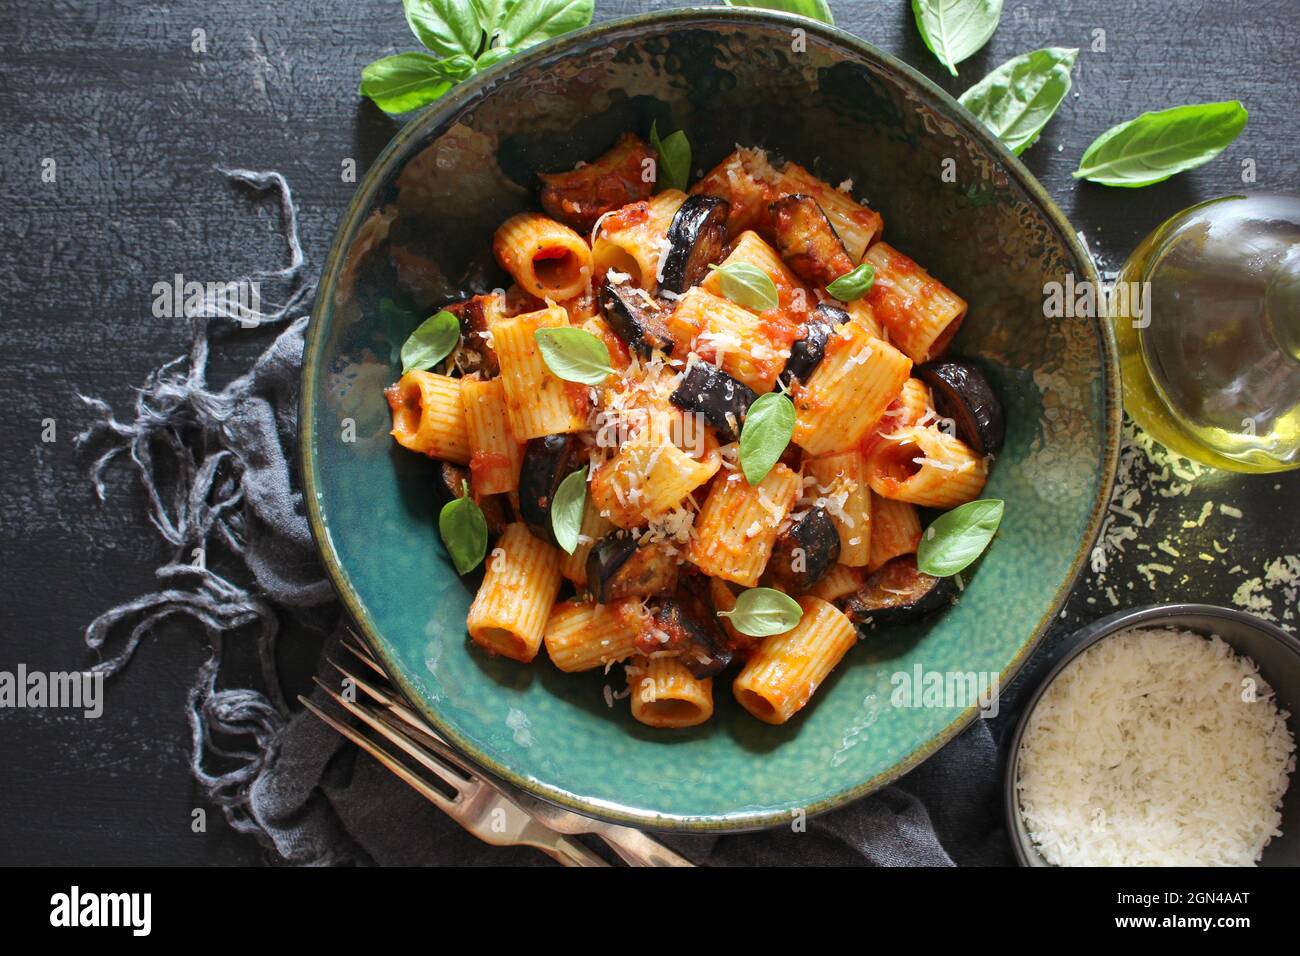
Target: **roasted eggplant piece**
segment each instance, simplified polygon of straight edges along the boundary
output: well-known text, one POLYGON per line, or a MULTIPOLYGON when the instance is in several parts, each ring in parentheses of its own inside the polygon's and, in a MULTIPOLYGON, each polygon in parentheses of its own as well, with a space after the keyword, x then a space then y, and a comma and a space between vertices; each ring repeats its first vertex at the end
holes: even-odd
POLYGON ((780 376, 781 383, 787 387, 797 382, 806 382, 824 358, 827 343, 835 328, 851 320, 848 313, 834 305, 820 304, 805 324, 803 337, 794 341, 790 348, 790 355, 780 376))
POLYGON ((766 573, 774 585, 789 593, 800 593, 810 588, 839 561, 841 546, 838 532, 830 516, 823 507, 814 507, 783 531, 777 538, 767 565, 766 573))
POLYGON ((471 357, 466 363, 466 371, 482 373, 487 378, 496 377, 500 371, 496 353, 488 342, 489 314, 501 308, 500 297, 494 294, 474 296, 466 300, 447 305, 443 308, 457 317, 461 326, 462 339, 461 348, 471 357))
POLYGON ((663 307, 653 300, 647 293, 628 282, 614 284, 607 279, 600 292, 600 304, 610 328, 634 351, 648 359, 656 349, 671 356, 674 343, 666 325, 663 307))
POLYGON ((706 363, 698 363, 691 367, 670 397, 672 403, 683 410, 699 414, 717 431, 719 439, 724 444, 738 440, 740 429, 749 406, 756 400, 756 394, 748 387, 719 369, 706 363))
POLYGON ((815 199, 808 195, 796 193, 784 196, 769 206, 773 235, 778 249, 792 270, 802 279, 817 288, 823 288, 854 268, 854 264, 829 220, 815 199))
POLYGON ((676 648, 681 648, 680 662, 699 680, 719 674, 731 663, 732 653, 721 631, 692 614, 682 602, 670 599, 662 602, 654 615, 652 632, 645 635, 644 646, 639 648, 644 653, 676 648))
POLYGON ((692 195, 687 198, 674 216, 667 235, 669 248, 663 263, 661 289, 679 295, 703 281, 707 274, 709 265, 721 262, 727 239, 726 225, 730 209, 729 203, 720 197, 704 195, 692 195))
POLYGON ((566 172, 539 174, 542 184, 541 203, 548 214, 586 235, 590 233, 596 221, 601 215, 629 204, 650 198, 655 183, 646 181, 642 174, 644 161, 655 156, 654 150, 637 136, 626 132, 619 138, 614 147, 595 161, 566 172))
MULTIPOLYGON (((438 498, 440 504, 445 504, 455 498, 462 497, 468 482, 472 493, 472 479, 469 470, 461 466, 446 462, 442 462, 439 467, 438 498)), ((486 521, 490 537, 495 538, 502 533, 508 521, 503 501, 500 495, 488 495, 477 501, 486 521)))
POLYGON ((962 359, 951 359, 931 362, 918 366, 914 374, 931 387, 936 411, 941 415, 955 420, 958 436, 978 454, 984 455, 996 452, 1002 447, 1005 435, 1005 421, 1001 403, 980 368, 973 363, 962 359))
POLYGON ((843 601, 841 605, 860 630, 879 625, 888 625, 914 622, 949 605, 957 592, 952 578, 938 578, 918 571, 914 555, 909 554, 892 559, 867 578, 861 589, 843 601))
POLYGON ((606 604, 626 597, 655 595, 671 591, 676 585, 678 569, 678 558, 661 544, 655 543, 642 545, 624 532, 614 532, 601 539, 591 550, 587 563, 587 586, 598 603, 606 604))
POLYGON ((521 467, 519 489, 519 515, 533 534, 542 540, 554 543, 550 514, 555 493, 563 479, 579 466, 580 442, 571 434, 557 434, 532 439, 527 443, 521 467))

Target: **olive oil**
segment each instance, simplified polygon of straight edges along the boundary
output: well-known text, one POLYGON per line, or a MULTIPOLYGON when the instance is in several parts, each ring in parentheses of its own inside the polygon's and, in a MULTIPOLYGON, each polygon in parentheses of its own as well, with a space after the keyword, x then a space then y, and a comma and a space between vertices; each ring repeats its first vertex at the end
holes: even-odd
POLYGON ((1264 473, 1300 467, 1300 198, 1282 195, 1219 198, 1187 209, 1163 223, 1138 246, 1119 275, 1116 289, 1142 289, 1143 308, 1135 308, 1137 295, 1115 295, 1110 306, 1120 354, 1125 407, 1143 429, 1177 453, 1212 466, 1236 471, 1264 473))

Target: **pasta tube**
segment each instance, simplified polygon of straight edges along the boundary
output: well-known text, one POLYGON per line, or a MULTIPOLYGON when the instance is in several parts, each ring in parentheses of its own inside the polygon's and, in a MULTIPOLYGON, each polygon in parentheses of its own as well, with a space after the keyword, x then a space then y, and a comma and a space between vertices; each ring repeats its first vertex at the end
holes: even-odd
POLYGON ((499 227, 493 239, 493 251, 498 261, 524 291, 538 299, 559 301, 576 298, 590 287, 593 274, 591 251, 583 238, 570 228, 539 213, 525 212, 512 217, 499 227))
POLYGON ((462 464, 469 463, 471 454, 465 413, 461 397, 460 384, 457 379, 426 371, 412 370, 384 392, 392 414, 392 435, 402 447, 442 460, 462 464))
POLYGON ((568 326, 567 315, 561 307, 553 306, 539 311, 498 320, 492 327, 493 342, 500 366, 510 430, 517 440, 523 441, 547 435, 581 431, 586 427, 590 406, 589 389, 584 385, 563 381, 548 370, 534 336, 536 329, 568 326))
POLYGON ((689 558, 703 573, 749 587, 757 585, 769 558, 781 524, 798 498, 801 484, 798 474, 778 462, 758 486, 751 486, 738 471, 713 484, 696 520, 696 533, 689 551, 689 558))
POLYGON ((856 630, 850 619, 836 607, 817 597, 806 595, 798 599, 803 615, 798 624, 789 631, 765 638, 734 681, 733 692, 739 703, 755 717, 770 724, 782 724, 807 704, 812 695, 857 640, 856 630))
POLYGON ((487 558, 485 576, 468 614, 467 625, 471 638, 484 650, 526 663, 534 658, 542 642, 545 626, 560 589, 559 549, 534 537, 523 523, 513 523, 506 527, 494 550, 487 558))
POLYGON ((708 720, 713 713, 712 678, 697 679, 676 657, 637 658, 627 668, 631 710, 634 719, 649 726, 660 728, 682 728, 698 725, 708 720))
POLYGON ((868 461, 869 483, 878 495, 926 507, 946 509, 976 499, 988 478, 985 460, 959 439, 933 427, 908 426, 880 437, 868 461))
POLYGON ((635 653, 637 635, 646 624, 647 612, 639 599, 629 598, 606 605, 572 599, 556 604, 545 626, 544 640, 548 656, 559 670, 569 672, 590 670, 627 659, 635 653))
POLYGON ((471 374, 460 379, 461 400, 464 408, 470 454, 469 462, 475 493, 481 495, 504 493, 517 490, 524 446, 515 440, 510 430, 502 378, 483 380, 471 374))
POLYGON ((914 261, 884 242, 879 242, 868 251, 864 259, 875 268, 875 279, 867 297, 877 318, 888 334, 889 341, 919 365, 940 355, 958 329, 967 309, 967 303, 931 276, 914 261))

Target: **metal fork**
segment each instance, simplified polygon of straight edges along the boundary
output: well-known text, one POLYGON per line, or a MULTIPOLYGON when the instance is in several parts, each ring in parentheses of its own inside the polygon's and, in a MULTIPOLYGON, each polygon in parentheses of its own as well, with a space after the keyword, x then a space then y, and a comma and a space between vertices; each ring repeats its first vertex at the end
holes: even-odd
MULTIPOLYGON (((644 833, 629 827, 604 822, 561 808, 513 788, 508 790, 485 777, 484 782, 509 796, 518 806, 552 830, 570 835, 589 834, 598 836, 626 862, 633 866, 690 867, 694 864, 644 833)), ((363 678, 331 659, 331 664, 343 677, 389 712, 432 752, 467 771, 466 762, 423 719, 394 693, 363 678)), ((344 648, 388 684, 387 673, 349 628, 351 640, 340 642, 344 648)))
POLYGON ((343 722, 335 720, 302 695, 298 699, 309 711, 366 752, 478 838, 492 845, 525 845, 538 849, 567 866, 609 866, 606 862, 586 847, 542 823, 496 788, 488 784, 458 760, 436 759, 409 734, 384 715, 349 700, 317 680, 317 684, 338 704, 372 730, 389 741, 437 780, 437 784, 424 779, 382 746, 343 722))

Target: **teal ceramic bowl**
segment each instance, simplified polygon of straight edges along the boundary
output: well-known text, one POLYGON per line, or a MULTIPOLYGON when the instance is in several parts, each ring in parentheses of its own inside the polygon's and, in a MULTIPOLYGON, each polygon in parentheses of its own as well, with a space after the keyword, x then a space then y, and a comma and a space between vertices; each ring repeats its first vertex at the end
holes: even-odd
POLYGON ((457 89, 407 124, 369 170, 343 220, 322 278, 308 340, 301 400, 302 469, 310 520, 326 567, 350 614, 412 703, 452 743, 494 776, 561 805, 595 816, 662 830, 739 830, 773 825, 832 808, 879 788, 925 760, 977 715, 971 705, 901 707, 891 701, 894 674, 922 672, 998 674, 1004 687, 1050 624, 1090 551, 1111 486, 1118 451, 1120 412, 1115 351, 1107 326, 1092 318, 1044 319, 1044 283, 1098 278, 1068 223, 1031 175, 951 98, 899 61, 832 27, 766 12, 719 7, 657 14, 614 22, 529 50, 457 89), (382 388, 399 376, 398 350, 413 325, 380 305, 397 290, 423 310, 484 279, 482 257, 499 222, 536 202, 536 172, 566 168, 599 155, 625 130, 646 134, 652 122, 688 133, 697 170, 710 168, 737 144, 764 146, 852 189, 885 216, 885 237, 970 301, 970 311, 954 350, 981 359, 1005 403, 1009 432, 986 492, 1008 502, 1002 529, 954 609, 923 625, 883 632, 856 646, 803 712, 781 728, 758 723, 734 703, 726 677, 715 682, 715 719, 690 731, 657 731, 633 722, 624 701, 607 708, 603 686, 623 690, 616 674, 563 675, 541 658, 529 667, 490 657, 468 643, 463 623, 473 592, 453 571, 436 532, 433 463, 395 447, 382 388))

